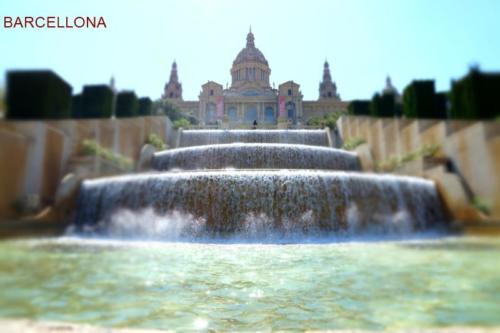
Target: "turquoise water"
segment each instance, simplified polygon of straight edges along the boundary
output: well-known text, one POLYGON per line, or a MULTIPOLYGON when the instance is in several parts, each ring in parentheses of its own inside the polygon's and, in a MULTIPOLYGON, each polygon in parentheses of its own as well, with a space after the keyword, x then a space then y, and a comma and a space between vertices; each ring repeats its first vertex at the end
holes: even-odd
POLYGON ((213 244, 133 242, 61 238, 52 239, 0 241, 0 317, 26 317, 38 319, 77 322, 116 327, 124 326, 181 330, 289 330, 354 328, 373 329, 455 326, 485 326, 500 325, 500 240, 488 238, 451 238, 405 241, 323 243, 319 244, 213 244))

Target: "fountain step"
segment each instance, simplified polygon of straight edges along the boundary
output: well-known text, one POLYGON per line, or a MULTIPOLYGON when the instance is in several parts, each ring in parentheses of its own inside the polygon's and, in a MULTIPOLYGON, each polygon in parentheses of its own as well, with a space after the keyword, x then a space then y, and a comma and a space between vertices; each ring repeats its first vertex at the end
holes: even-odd
POLYGON ((293 144, 286 144, 235 143, 231 144, 224 144, 188 147, 164 151, 154 154, 153 168, 157 170, 165 170, 180 169, 184 170, 205 169, 223 169, 227 168, 246 169, 312 169, 335 170, 349 170, 356 171, 361 170, 357 154, 348 151, 331 148, 293 144))
POLYGON ((203 145, 224 144, 239 142, 250 143, 277 143, 300 144, 329 147, 328 135, 326 130, 182 130, 179 145, 181 147, 186 147, 203 145))
POLYGON ((284 232, 328 233, 359 232, 371 231, 385 233, 394 231, 408 233, 433 227, 445 220, 439 198, 433 182, 411 177, 367 174, 337 171, 291 170, 226 170, 222 171, 171 172, 114 177, 83 181, 76 218, 78 229, 107 234, 116 227, 123 227, 122 216, 127 216, 125 225, 132 227, 169 215, 169 223, 176 224, 175 230, 197 235, 216 233, 266 233, 275 231, 284 232), (150 209, 146 216, 139 215, 150 209))

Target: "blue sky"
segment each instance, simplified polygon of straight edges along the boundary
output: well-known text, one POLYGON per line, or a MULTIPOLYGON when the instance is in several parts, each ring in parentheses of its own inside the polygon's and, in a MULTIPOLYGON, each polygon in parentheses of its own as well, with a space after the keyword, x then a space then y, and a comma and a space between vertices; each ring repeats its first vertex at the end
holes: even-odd
POLYGON ((113 74, 120 89, 133 89, 140 95, 158 98, 168 77, 172 60, 177 59, 185 99, 197 99, 202 84, 211 79, 224 85, 230 81, 229 69, 236 55, 244 46, 249 24, 254 32, 256 45, 265 55, 271 67, 271 82, 280 83, 291 79, 299 83, 305 99, 316 99, 324 60, 328 59, 342 99, 370 98, 374 92, 383 88, 386 75, 390 74, 396 87, 400 90, 413 79, 435 78, 438 90, 448 89, 451 79, 463 76, 471 64, 478 64, 482 70, 500 71, 500 1, 494 0, 323 0, 294 1, 270 0, 221 0, 135 1, 1 0, 0 5, 2 24, 0 30, 0 71, 17 68, 52 68, 72 85, 75 92, 79 92, 83 84, 106 83, 113 74), (3 29, 3 16, 104 16, 109 27, 103 30, 17 29, 3 29))

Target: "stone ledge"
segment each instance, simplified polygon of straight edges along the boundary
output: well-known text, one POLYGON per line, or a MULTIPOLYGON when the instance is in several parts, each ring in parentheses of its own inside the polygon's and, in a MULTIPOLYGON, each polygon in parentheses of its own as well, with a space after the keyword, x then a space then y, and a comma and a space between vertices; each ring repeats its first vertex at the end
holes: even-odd
MULTIPOLYGON (((174 330, 156 330, 142 329, 120 328, 113 329, 109 328, 102 328, 88 325, 57 322, 41 322, 24 319, 12 320, 9 319, 5 320, 0 320, 0 329, 2 333, 16 333, 20 332, 31 333, 51 333, 55 332, 62 333, 149 333, 172 332, 174 330)), ((377 331, 357 330, 337 330, 315 331, 306 331, 309 332, 321 332, 344 333, 361 333, 376 332, 381 333, 385 332, 398 333, 500 333, 500 327, 460 327, 439 328, 415 329, 377 331)))
POLYGON ((3 333, 17 333, 21 332, 28 333, 55 333, 53 332, 62 333, 148 333, 171 332, 173 331, 165 331, 141 329, 117 328, 116 329, 104 328, 82 324, 78 324, 59 322, 50 322, 36 321, 24 319, 12 320, 8 319, 6 320, 0 320, 0 331, 3 333))

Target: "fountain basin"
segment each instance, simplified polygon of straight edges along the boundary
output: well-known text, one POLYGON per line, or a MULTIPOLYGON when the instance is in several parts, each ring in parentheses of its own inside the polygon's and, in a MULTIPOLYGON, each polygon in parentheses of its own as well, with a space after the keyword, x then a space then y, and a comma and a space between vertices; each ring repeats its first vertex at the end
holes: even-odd
POLYGON ((461 237, 390 242, 361 242, 281 244, 242 244, 145 242, 70 238, 16 240, 0 242, 0 257, 1 285, 9 287, 0 288, 0 318, 24 317, 37 320, 68 321, 111 327, 132 327, 186 331, 235 331, 242 332, 295 330, 300 331, 327 331, 338 329, 342 332, 360 332, 364 329, 374 332, 421 332, 414 329, 429 327, 429 332, 454 333, 450 327, 461 326, 455 332, 464 332, 463 326, 472 327, 470 333, 493 332, 492 326, 500 326, 500 316, 498 258, 500 254, 500 239, 461 237))

